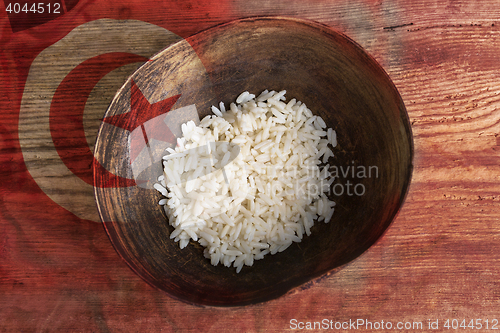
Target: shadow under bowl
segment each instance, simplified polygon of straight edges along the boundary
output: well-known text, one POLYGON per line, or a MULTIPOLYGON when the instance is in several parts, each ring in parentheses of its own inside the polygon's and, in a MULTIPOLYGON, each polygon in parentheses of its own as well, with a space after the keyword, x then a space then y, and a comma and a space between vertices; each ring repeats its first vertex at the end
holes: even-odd
MULTIPOLYGON (((99 213, 110 239, 118 253, 135 272, 150 284, 185 302, 202 305, 231 306, 252 304, 274 299, 353 260, 373 245, 388 227, 402 205, 408 189, 412 172, 413 146, 410 124, 403 101, 394 85, 379 64, 352 40, 326 26, 314 22, 277 17, 244 19, 217 26, 169 46, 138 69, 118 92, 106 113, 105 117, 128 113, 134 108, 133 83, 152 105, 176 96, 167 125, 177 134, 182 123, 193 118, 192 113, 176 111, 196 108, 200 119, 211 113, 209 107, 222 101, 229 105, 243 90, 258 94, 265 89, 287 91, 287 100, 294 98, 303 102, 337 132, 338 145, 334 150, 335 157, 331 167, 338 177, 330 189, 329 197, 337 203, 331 223, 316 222, 310 235, 281 253, 270 255, 237 273, 234 268, 212 265, 203 255, 203 248, 193 241, 183 250, 169 236, 173 230, 158 202, 162 196, 155 190, 129 181, 134 178, 130 132, 107 123, 101 125, 95 148, 96 162, 110 172, 94 171, 95 195, 99 213)), ((137 112, 151 112, 146 108, 137 112)))

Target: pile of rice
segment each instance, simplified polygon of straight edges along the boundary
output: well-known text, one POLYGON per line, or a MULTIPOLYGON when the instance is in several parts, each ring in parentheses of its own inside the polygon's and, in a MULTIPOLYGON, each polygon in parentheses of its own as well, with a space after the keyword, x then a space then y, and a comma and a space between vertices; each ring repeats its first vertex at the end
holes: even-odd
POLYGON ((322 118, 314 115, 305 104, 293 99, 286 103, 285 92, 264 91, 258 97, 248 92, 243 92, 227 111, 222 102, 219 108, 212 106, 213 115, 206 116, 197 127, 192 120, 182 125, 183 138, 179 138, 175 149, 167 149, 168 153, 163 159, 164 175, 160 176, 154 187, 165 196, 158 204, 163 205, 171 225, 175 228, 170 236, 184 249, 191 239, 205 247, 204 255, 211 260, 212 265, 222 264, 228 267, 233 266, 238 273, 244 265, 251 266, 255 260, 261 259, 268 253, 274 254, 285 250, 294 242, 301 242, 304 234, 309 236, 315 220, 329 223, 334 212, 335 203, 327 198, 326 194, 334 180, 329 171, 328 159, 335 156, 330 148, 337 145, 336 132, 327 126, 322 118))

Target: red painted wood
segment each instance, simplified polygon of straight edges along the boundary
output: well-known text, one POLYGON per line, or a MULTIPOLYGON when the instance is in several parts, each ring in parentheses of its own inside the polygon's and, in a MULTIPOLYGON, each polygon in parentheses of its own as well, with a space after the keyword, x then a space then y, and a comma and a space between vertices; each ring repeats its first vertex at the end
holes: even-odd
MULTIPOLYGON (((4 9, 0 13, 0 176, 0 330, 9 332, 26 331, 78 331, 82 332, 119 331, 264 331, 279 332, 292 330, 291 320, 306 322, 328 320, 343 322, 360 319, 376 322, 422 322, 424 332, 429 320, 438 321, 441 329, 447 319, 477 319, 500 320, 500 286, 498 279, 500 264, 500 167, 499 144, 500 118, 499 9, 496 1, 356 1, 221 2, 169 1, 143 2, 139 0, 119 5, 100 0, 91 2, 80 1, 64 15, 32 28, 13 32, 4 9), (39 54, 77 28, 88 22, 104 18, 144 21, 185 37, 219 23, 246 16, 278 14, 315 20, 339 29, 364 47, 381 63, 400 91, 412 122, 415 145, 415 167, 412 184, 404 207, 383 237, 361 257, 314 285, 268 303, 234 309, 200 308, 174 300, 152 288, 135 275, 118 257, 100 224, 79 217, 72 211, 75 207, 63 208, 44 192, 28 171, 28 167, 49 171, 55 160, 48 158, 52 136, 42 127, 45 117, 37 110, 27 120, 18 116, 31 64, 39 54), (38 156, 27 165, 24 151, 38 156)), ((83 50, 70 48, 45 66, 38 80, 56 75, 66 59, 83 50)), ((82 189, 61 194, 75 197, 75 206, 83 203, 91 207, 94 199, 82 189)), ((117 88, 106 93, 104 80, 96 89, 91 101, 104 104, 117 88)), ((86 134, 94 132, 96 115, 87 120, 86 134)), ((71 185, 74 179, 61 177, 50 181, 71 185)), ((135 40, 134 31, 124 30, 128 39, 135 40)), ((33 103, 51 103, 31 95, 33 103)), ((117 20, 116 29, 123 29, 117 20)))

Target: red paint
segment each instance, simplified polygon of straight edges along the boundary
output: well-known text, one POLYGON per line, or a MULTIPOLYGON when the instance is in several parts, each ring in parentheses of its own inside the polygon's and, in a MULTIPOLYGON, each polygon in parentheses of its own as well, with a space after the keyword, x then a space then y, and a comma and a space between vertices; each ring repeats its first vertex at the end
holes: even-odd
POLYGON ((151 122, 147 132, 144 126, 145 123, 157 117, 170 111, 172 107, 181 95, 177 95, 152 104, 145 98, 141 91, 133 80, 131 80, 131 111, 126 113, 112 116, 103 119, 103 121, 131 132, 140 126, 144 137, 144 141, 134 140, 131 144, 131 164, 149 142, 153 138, 165 142, 170 142, 175 143, 176 138, 170 130, 162 120, 151 122))
POLYGON ((71 10, 78 2, 78 0, 54 0, 42 2, 34 0, 15 1, 9 0, 4 0, 5 9, 9 8, 10 13, 6 10, 11 28, 14 33, 41 25, 58 18, 66 13, 66 12, 71 10))
MULTIPOLYGON (((140 0, 133 0, 123 3, 116 3, 105 0, 86 1, 64 0, 66 14, 42 23, 33 21, 24 23, 37 23, 26 29, 13 29, 4 6, 0 13, 0 134, 1 193, 0 232, 1 263, 0 268, 0 288, 4 305, 1 309, 1 326, 7 330, 18 331, 30 331, 48 329, 66 331, 82 330, 95 331, 106 330, 106 318, 115 318, 118 310, 133 313, 130 318, 149 317, 142 328, 144 332, 153 324, 157 329, 169 327, 169 323, 165 321, 171 307, 184 308, 183 304, 161 294, 139 279, 118 257, 101 225, 92 221, 82 220, 50 199, 37 185, 26 168, 18 139, 19 110, 26 79, 33 60, 44 50, 61 39, 77 27, 88 22, 104 18, 139 20, 157 25, 184 37, 219 23, 230 20, 234 12, 226 2, 196 1, 180 1, 148 2, 140 0), (156 311, 156 320, 152 323, 150 315, 156 311), (109 295, 109 299, 102 301, 101 295, 109 295)), ((72 106, 60 111, 64 117, 69 116, 71 133, 56 133, 60 138, 67 137, 65 151, 75 150, 73 136, 83 137, 80 120, 84 108, 72 106)), ((116 63, 101 60, 98 71, 105 74, 113 70, 116 63)), ((130 320, 117 320, 109 330, 130 328, 130 320)), ((89 93, 92 86, 81 86, 89 93)), ((80 159, 80 154, 72 154, 75 160, 80 159)), ((124 56, 120 61, 130 59, 134 56, 124 56)), ((79 84, 76 75, 73 84, 79 84)), ((83 99, 82 93, 74 98, 83 99)), ((69 48, 66 52, 79 52, 69 48)), ((88 153, 84 153, 86 159, 89 163, 88 153)), ((54 72, 46 71, 49 77, 54 72)))
MULTIPOLYGON (((85 135, 83 124, 83 114, 86 102, 90 93, 99 80, 111 71, 124 65, 136 62, 145 62, 147 58, 126 53, 107 53, 87 60, 80 64, 66 76, 57 89, 53 98, 50 111, 50 128, 54 145, 62 161, 73 173, 88 184, 93 185, 92 164, 96 168, 96 172, 102 173, 110 173, 98 163, 94 163, 94 156, 88 145, 85 135)), ((135 181, 131 180, 120 180, 119 183, 128 186, 133 186, 135 181)), ((118 176, 108 175, 110 180, 118 176)))

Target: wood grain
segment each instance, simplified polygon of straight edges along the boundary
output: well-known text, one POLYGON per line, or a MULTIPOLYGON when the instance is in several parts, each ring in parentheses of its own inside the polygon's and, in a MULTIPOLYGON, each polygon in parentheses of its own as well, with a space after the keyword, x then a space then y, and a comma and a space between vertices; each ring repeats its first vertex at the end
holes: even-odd
POLYGON ((83 332, 146 331, 189 332, 204 331, 276 332, 291 331, 290 320, 319 321, 325 318, 338 321, 361 318, 374 321, 417 321, 438 320, 441 326, 446 319, 499 319, 500 289, 498 274, 500 267, 499 149, 500 115, 499 51, 500 10, 496 1, 371 1, 336 1, 292 1, 266 2, 240 1, 215 5, 208 1, 201 4, 171 1, 150 7, 131 4, 113 7, 103 1, 80 3, 62 19, 31 30, 12 34, 5 18, 1 15, 2 75, 0 159, 2 163, 0 226, 0 325, 1 331, 79 331, 83 332), (27 172, 18 141, 18 116, 20 99, 31 62, 46 46, 41 39, 54 43, 83 22, 104 17, 141 20, 165 27, 184 37, 227 20, 254 15, 286 15, 315 20, 339 29, 360 44, 380 62, 400 91, 412 123, 415 145, 415 170, 406 202, 396 219, 381 239, 359 258, 315 285, 277 300, 259 305, 228 310, 195 307, 172 299, 145 284, 121 262, 99 224, 79 219, 47 198, 27 172))
MULTIPOLYGON (((126 117, 135 126, 134 120, 155 114, 159 125, 150 128, 173 131, 180 134, 180 127, 187 119, 186 112, 164 114, 169 108, 148 104, 152 101, 177 97, 174 113, 186 104, 195 105, 198 111, 190 120, 197 121, 210 114, 210 105, 217 105, 220 100, 229 105, 243 91, 259 92, 265 89, 286 90, 288 95, 304 103, 325 121, 328 127, 335 128, 339 141, 332 165, 339 168, 376 168, 376 174, 360 177, 338 175, 332 190, 325 193, 336 202, 335 214, 330 224, 316 222, 310 235, 287 250, 255 263, 238 274, 222 266, 213 267, 203 256, 199 244, 193 241, 186 249, 180 250, 177 244, 168 240, 172 230, 158 204, 160 196, 151 183, 146 192, 144 183, 137 187, 103 188, 98 185, 106 183, 110 173, 94 172, 96 200, 101 218, 113 244, 121 256, 144 280, 177 298, 195 304, 229 306, 253 304, 276 298, 305 283, 311 281, 352 260, 369 248, 387 228, 404 200, 412 173, 413 148, 409 121, 400 96, 382 68, 360 48, 345 36, 314 22, 278 17, 266 17, 234 21, 205 31, 167 48, 138 70, 119 92, 106 112, 105 119, 126 117), (363 188, 357 196, 345 190, 347 182, 363 188), (139 95, 128 85, 142 87, 139 95), (141 107, 137 100, 145 101, 141 107)), ((166 147, 173 147, 174 141, 143 147, 144 158, 135 157, 128 150, 131 135, 124 134, 123 128, 105 123, 100 129, 95 152, 96 160, 111 171, 110 165, 119 165, 121 174, 136 174, 130 170, 142 164, 153 184, 162 173, 161 163, 166 147)), ((152 137, 158 134, 147 129, 143 132, 152 137)), ((137 172, 136 181, 143 179, 137 172)))

